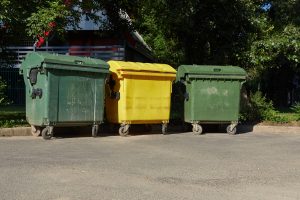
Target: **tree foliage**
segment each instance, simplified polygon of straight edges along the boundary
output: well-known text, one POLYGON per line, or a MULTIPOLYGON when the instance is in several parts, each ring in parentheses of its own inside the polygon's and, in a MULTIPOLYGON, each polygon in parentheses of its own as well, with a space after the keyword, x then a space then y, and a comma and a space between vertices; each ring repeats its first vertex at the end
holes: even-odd
POLYGON ((62 1, 58 0, 54 0, 56 1, 44 1, 44 5, 38 5, 37 10, 37 11, 33 13, 25 20, 27 29, 27 34, 31 36, 35 36, 41 34, 45 31, 49 31, 53 28, 49 25, 54 22, 63 22, 63 23, 58 26, 57 25, 56 31, 60 32, 64 32, 64 27, 60 25, 66 25, 64 22, 68 19, 64 17, 69 15, 70 17, 71 13, 67 8, 66 10, 66 5, 59 3, 62 1))
POLYGON ((137 26, 153 49, 155 54, 172 63, 194 63, 199 64, 203 63, 222 64, 228 64, 236 61, 234 55, 244 49, 252 33, 256 31, 254 26, 251 22, 254 14, 254 3, 247 3, 246 1, 234 0, 230 0, 226 1, 220 0, 212 2, 208 0, 201 1, 193 0, 173 1, 169 0, 144 0, 138 13, 138 17, 136 21, 137 26), (165 55, 161 52, 165 47, 165 55), (168 48, 164 45, 170 45, 168 48), (172 54, 176 56, 168 56, 172 54))
POLYGON ((62 33, 66 31, 66 27, 71 27, 78 30, 78 24, 82 16, 84 16, 88 19, 102 24, 103 29, 117 32, 120 30, 128 27, 128 20, 122 16, 121 11, 125 12, 126 8, 133 6, 132 1, 124 0, 91 0, 87 1, 77 0, 29 0, 25 1, 11 0, 2 0, 0 3, 0 28, 2 45, 6 45, 3 42, 21 38, 22 37, 30 37, 34 38, 51 29, 57 33, 62 33), (51 28, 49 24, 55 22, 55 27, 51 28), (98 15, 100 11, 104 15, 98 15))
POLYGON ((154 51, 158 58, 170 63, 225 64, 234 64, 239 65, 245 68, 256 69, 274 67, 281 67, 284 65, 292 65, 297 69, 299 66, 299 16, 296 11, 299 10, 299 1, 291 0, 286 1, 238 0, 218 0, 213 2, 206 0, 202 1, 192 0, 175 1, 167 0, 143 0, 140 4, 135 21, 136 25, 154 51))
POLYGON ((256 18, 257 26, 260 31, 260 34, 253 37, 249 44, 248 50, 240 53, 243 55, 244 63, 259 75, 264 71, 273 68, 277 69, 285 67, 293 68, 295 72, 299 71, 300 53, 300 24, 299 15, 297 15, 297 9, 299 12, 299 1, 292 0, 284 1, 275 0, 273 1, 268 1, 271 7, 263 12, 256 18))
MULTIPOLYGON (((83 1, 79 0, 30 0, 26 1, 10 0, 1 0, 0 5, 0 22, 6 26, 5 31, 6 35, 12 35, 19 38, 20 35, 34 37, 49 29, 49 23, 56 22, 55 31, 62 34, 67 26, 77 27, 80 18, 83 14, 89 19, 103 24, 102 28, 118 33, 122 30, 133 28, 139 31, 152 49, 155 56, 161 62, 166 62, 176 66, 182 63, 191 64, 230 64, 239 65, 249 70, 255 76, 259 76, 261 72, 269 68, 281 68, 285 66, 292 66, 295 71, 299 70, 300 44, 300 17, 299 13, 300 7, 299 0, 218 0, 214 1, 204 0, 183 0, 179 1, 169 0, 96 0, 83 1), (103 15, 97 15, 98 11, 103 11, 103 15), (126 14, 130 15, 131 21, 126 18, 126 14)), ((9 41, 3 37, 1 41, 9 41)), ((5 35, 2 28, 2 36, 5 35)))

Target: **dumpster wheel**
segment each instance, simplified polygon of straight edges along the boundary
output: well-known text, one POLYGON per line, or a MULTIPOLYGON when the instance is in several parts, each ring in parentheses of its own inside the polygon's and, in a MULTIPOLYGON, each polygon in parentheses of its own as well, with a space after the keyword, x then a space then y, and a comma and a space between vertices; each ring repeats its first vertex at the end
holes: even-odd
POLYGON ((31 125, 31 132, 33 136, 37 137, 41 135, 41 130, 42 128, 38 126, 31 125))
POLYGON ((194 134, 198 135, 202 134, 203 129, 201 125, 199 124, 192 124, 193 127, 192 130, 194 134))
POLYGON ((226 129, 227 133, 231 135, 235 135, 237 131, 237 127, 235 125, 234 128, 232 124, 231 124, 229 125, 228 125, 226 129))
POLYGON ((93 125, 92 128, 92 137, 97 137, 98 132, 99 128, 99 125, 93 125))
POLYGON ((162 134, 165 135, 167 134, 167 128, 168 124, 167 123, 163 123, 162 126, 162 134))
POLYGON ((129 133, 129 129, 130 125, 128 124, 121 124, 120 128, 119 129, 119 135, 122 136, 127 136, 129 133))
POLYGON ((42 135, 43 139, 48 140, 50 140, 53 136, 53 126, 49 126, 45 127, 42 131, 42 135))

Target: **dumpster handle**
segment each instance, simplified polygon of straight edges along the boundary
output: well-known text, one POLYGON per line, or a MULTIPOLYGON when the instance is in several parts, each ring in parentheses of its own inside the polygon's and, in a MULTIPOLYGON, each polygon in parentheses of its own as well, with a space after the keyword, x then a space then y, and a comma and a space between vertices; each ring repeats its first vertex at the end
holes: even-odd
POLYGON ((84 62, 80 60, 74 60, 74 63, 80 65, 82 65, 84 62))
POLYGON ((185 79, 184 78, 180 78, 180 83, 185 84, 185 79))
POLYGON ((108 84, 108 86, 110 93, 110 98, 113 99, 119 100, 120 98, 120 92, 116 92, 113 90, 115 85, 116 85, 116 82, 113 78, 111 74, 108 80, 106 80, 106 84, 108 84))
POLYGON ((31 96, 33 100, 34 99, 38 96, 40 98, 42 98, 43 92, 44 91, 40 88, 35 89, 33 88, 31 96))
POLYGON ((29 84, 28 84, 30 88, 30 93, 33 89, 33 87, 30 81, 29 80, 30 76, 29 78, 30 70, 27 70, 27 74, 26 72, 27 76, 26 74, 26 80, 27 80, 29 84))
POLYGON ((113 99, 119 100, 120 98, 120 92, 110 91, 110 98, 113 99))
POLYGON ((189 99, 189 93, 187 92, 185 92, 184 95, 185 100, 188 101, 189 99))
MULTIPOLYGON (((40 88, 36 88, 36 90, 33 86, 33 84, 30 80, 30 74, 32 69, 39 69, 37 68, 30 68, 30 70, 27 70, 27 80, 29 84, 28 84, 30 88, 29 93, 31 93, 31 98, 34 99, 38 96, 40 98, 42 98, 43 92, 44 91, 40 88)), ((38 70, 36 74, 36 76, 39 71, 40 70, 38 70)), ((36 80, 34 84, 35 84, 37 80, 36 80)))

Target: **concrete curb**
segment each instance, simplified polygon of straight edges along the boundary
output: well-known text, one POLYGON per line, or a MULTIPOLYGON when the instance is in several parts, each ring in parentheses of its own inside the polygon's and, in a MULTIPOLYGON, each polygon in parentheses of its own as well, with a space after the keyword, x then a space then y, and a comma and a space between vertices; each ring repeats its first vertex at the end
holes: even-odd
POLYGON ((29 136, 33 135, 31 133, 31 128, 29 127, 17 127, 13 128, 0 128, 0 137, 3 136, 8 136, 6 137, 13 136, 29 136))
POLYGON ((296 133, 300 134, 300 127, 294 126, 274 126, 256 125, 239 125, 238 127, 238 131, 242 133, 252 132, 255 133, 296 133))
MULTIPOLYGON (((292 126, 272 126, 254 125, 238 125, 238 132, 241 133, 287 133, 300 134, 300 127, 292 126)), ((31 128, 29 127, 17 127, 15 128, 0 128, 0 137, 3 136, 7 137, 14 136, 31 136, 31 128)), ((181 132, 182 128, 178 126, 175 127, 170 127, 171 131, 181 132)))

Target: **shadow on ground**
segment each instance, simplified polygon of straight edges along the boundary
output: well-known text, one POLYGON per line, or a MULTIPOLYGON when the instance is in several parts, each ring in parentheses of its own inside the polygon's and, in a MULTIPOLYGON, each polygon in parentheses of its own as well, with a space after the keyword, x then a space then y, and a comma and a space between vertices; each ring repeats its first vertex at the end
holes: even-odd
MULTIPOLYGON (((92 126, 86 126, 84 127, 55 127, 54 138, 66 138, 87 137, 92 137, 92 126)), ((129 133, 130 136, 141 135, 152 135, 161 134, 161 125, 131 125, 129 133)), ((110 124, 105 124, 100 126, 98 134, 99 137, 115 136, 119 136, 118 132, 119 126, 118 124, 114 125, 110 124)), ((192 132, 192 126, 186 123, 184 124, 172 124, 168 126, 168 134, 181 134, 187 132, 192 132)), ((205 124, 202 125, 203 129, 203 133, 206 134, 213 133, 226 134, 226 125, 205 124)), ((254 125, 244 125, 242 126, 238 126, 238 134, 243 134, 247 133, 252 132, 254 125)))
MULTIPOLYGON (((66 138, 87 137, 92 137, 92 127, 90 126, 86 126, 84 127, 55 127, 54 132, 54 137, 58 139, 61 138, 66 138)), ((130 136, 141 135, 152 135, 161 134, 161 125, 131 125, 129 130, 129 134, 130 136)), ((99 127, 98 136, 101 137, 115 136, 119 136, 118 130, 120 126, 121 125, 119 125, 106 124, 99 127)), ((182 130, 177 127, 172 126, 168 126, 168 134, 179 134, 183 132, 182 130)))

